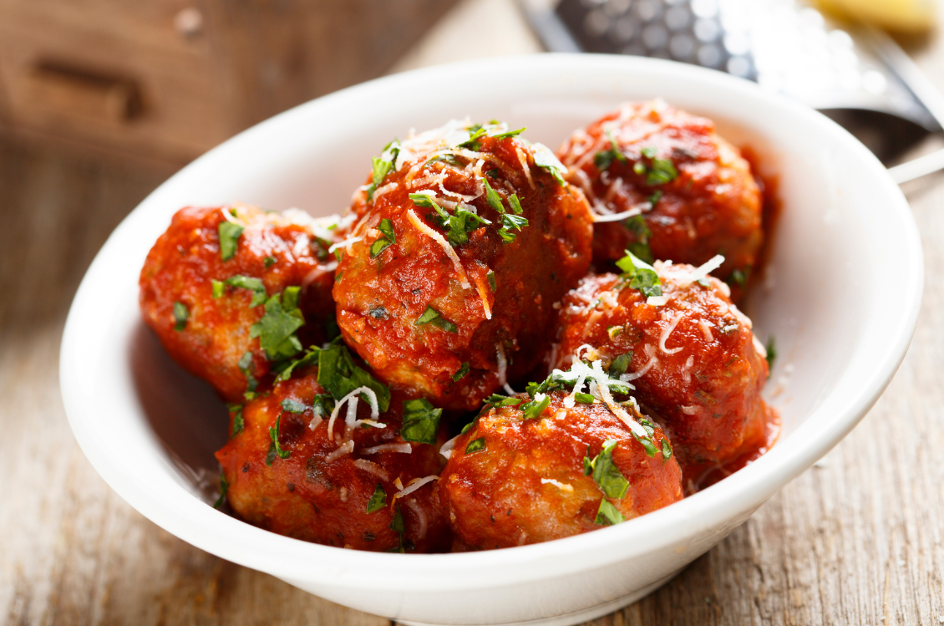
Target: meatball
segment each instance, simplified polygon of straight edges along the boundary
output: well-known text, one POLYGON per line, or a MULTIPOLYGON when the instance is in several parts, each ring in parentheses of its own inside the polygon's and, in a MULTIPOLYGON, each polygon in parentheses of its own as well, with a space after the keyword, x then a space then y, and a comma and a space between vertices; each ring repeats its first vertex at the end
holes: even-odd
POLYGON ((637 423, 649 426, 649 435, 641 441, 634 437, 628 425, 597 398, 592 403, 568 401, 568 392, 553 391, 544 398, 537 393, 529 404, 518 398, 519 404, 489 408, 456 442, 441 476, 440 495, 461 548, 492 549, 535 543, 575 535, 648 513, 682 499, 681 471, 661 430, 634 412, 637 423))
POLYGON ((476 410, 486 395, 533 370, 554 334, 554 304, 585 274, 590 262, 592 231, 591 212, 582 192, 562 180, 563 167, 546 147, 526 142, 500 126, 476 127, 455 123, 388 147, 375 162, 375 176, 355 195, 352 210, 359 219, 343 248, 334 289, 338 322, 344 338, 386 383, 449 409, 476 410))
MULTIPOLYGON (((451 536, 441 508, 435 482, 443 465, 437 448, 445 439, 442 428, 427 424, 431 444, 404 440, 404 398, 394 394, 388 410, 372 421, 370 403, 358 402, 355 415, 346 420, 349 400, 329 419, 334 400, 319 383, 317 368, 304 368, 299 375, 276 384, 271 393, 232 411, 232 438, 215 454, 224 471, 227 503, 242 520, 276 533, 316 543, 363 550, 432 552, 449 550, 451 536)), ((430 407, 421 401, 415 401, 425 411, 430 407)), ((408 404, 408 418, 415 413, 408 404)))
POLYGON ((333 274, 327 249, 335 235, 298 210, 281 215, 246 206, 227 207, 186 207, 176 213, 169 228, 150 250, 140 275, 140 304, 145 322, 154 330, 170 355, 187 370, 209 382, 223 398, 233 403, 270 381, 271 363, 292 356, 306 345, 323 343, 334 328, 334 305, 331 296, 333 274))
POLYGON ((739 292, 758 260, 763 240, 761 195, 749 165, 736 148, 717 134, 712 121, 673 108, 660 101, 635 104, 629 103, 572 135, 557 151, 562 162, 569 167, 568 181, 583 187, 597 215, 627 214, 621 221, 599 222, 594 227, 594 262, 601 270, 624 255, 627 248, 649 263, 657 259, 700 265, 719 253, 727 260, 715 273, 739 292))
POLYGON ((638 261, 638 267, 623 275, 607 274, 587 277, 563 300, 560 319, 560 341, 552 359, 552 367, 567 368, 577 357, 586 360, 600 360, 613 376, 620 376, 634 388, 632 393, 647 413, 660 423, 678 455, 690 492, 704 483, 703 473, 721 465, 735 463, 763 452, 777 434, 777 417, 760 396, 768 374, 765 350, 752 333, 752 324, 729 299, 727 286, 711 276, 704 277, 706 266, 696 270, 692 266, 655 263, 663 295, 649 298, 631 285, 646 284, 645 275, 654 271, 638 261))

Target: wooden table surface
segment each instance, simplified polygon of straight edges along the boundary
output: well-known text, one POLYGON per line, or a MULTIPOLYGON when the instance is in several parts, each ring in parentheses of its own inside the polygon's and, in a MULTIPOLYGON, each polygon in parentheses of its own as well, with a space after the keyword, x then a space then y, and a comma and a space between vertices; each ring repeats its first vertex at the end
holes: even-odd
MULTIPOLYGON (((141 199, 171 173, 125 163, 102 161, 0 139, 0 543, 0 622, 10 624, 189 623, 391 624, 385 619, 353 611, 304 593, 274 578, 216 558, 173 537, 142 517, 109 489, 90 466, 69 432, 58 385, 59 344, 67 310, 83 273, 111 230, 141 199)), ((663 588, 640 601, 591 624, 943 624, 943 288, 943 179, 940 173, 904 186, 921 233, 926 267, 924 295, 916 335, 903 364, 885 394, 857 428, 827 456, 768 501, 747 522, 663 588)), ((469 0, 462 3, 396 65, 396 70, 472 56, 536 51, 540 47, 509 0, 469 0), (476 47, 452 45, 475 20, 491 26, 477 29, 476 47)), ((942 86, 942 29, 910 51, 940 90, 942 86)), ((941 139, 932 139, 916 153, 941 147, 941 139)))

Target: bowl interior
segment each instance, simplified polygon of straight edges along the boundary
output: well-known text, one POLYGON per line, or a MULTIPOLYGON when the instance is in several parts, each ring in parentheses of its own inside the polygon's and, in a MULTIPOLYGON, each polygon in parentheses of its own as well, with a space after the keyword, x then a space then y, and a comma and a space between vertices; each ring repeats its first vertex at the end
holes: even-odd
MULTIPOLYGON (((383 79, 311 102, 254 127, 188 166, 145 200, 116 230, 86 276, 70 314, 63 345, 62 382, 67 411, 78 441, 103 477, 132 505, 183 539, 235 561, 266 570, 267 553, 282 551, 281 576, 295 580, 308 576, 292 555, 318 556, 327 570, 337 550, 279 538, 225 517, 204 505, 215 498, 218 468, 212 453, 226 441, 226 411, 207 386, 176 367, 141 321, 137 308, 137 277, 147 253, 176 210, 186 205, 240 201, 273 209, 299 207, 316 216, 342 212, 369 171, 372 159, 390 139, 440 125, 451 118, 504 119, 512 128, 529 127, 523 136, 555 149, 569 134, 625 101, 661 97, 673 105, 714 119, 724 137, 757 153, 764 173, 777 179, 783 211, 771 241, 772 253, 763 283, 745 306, 763 343, 773 336, 778 354, 765 394, 783 416, 780 443, 754 466, 758 472, 737 474, 684 502, 616 527, 540 546, 490 553, 540 557, 563 552, 573 559, 550 568, 579 569, 593 546, 613 561, 637 549, 620 542, 642 529, 663 527, 667 544, 685 537, 700 512, 723 526, 746 514, 839 441, 879 396, 903 356, 915 324, 921 283, 921 259, 917 235, 904 199, 872 154, 826 118, 720 73, 654 60, 546 55, 426 70, 383 79), (231 552, 213 537, 214 529, 252 536, 241 553, 231 552), (896 286, 896 298, 885 297, 882 286, 896 286)), ((348 569, 330 575, 355 581, 359 567, 385 565, 397 570, 389 556, 346 556, 348 569)), ((516 558, 481 555, 424 556, 467 566, 514 562, 516 558)), ((425 576, 429 586, 464 585, 404 570, 404 578, 425 576)))

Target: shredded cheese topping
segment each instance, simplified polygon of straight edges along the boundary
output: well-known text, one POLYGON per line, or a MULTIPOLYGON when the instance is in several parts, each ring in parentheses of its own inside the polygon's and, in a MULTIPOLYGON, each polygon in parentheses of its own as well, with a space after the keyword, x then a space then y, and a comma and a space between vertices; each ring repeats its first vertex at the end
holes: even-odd
POLYGON ((452 262, 456 271, 460 278, 460 283, 464 289, 468 289, 470 286, 466 272, 457 254, 451 245, 447 242, 445 238, 422 222, 410 208, 407 212, 408 220, 420 231, 428 236, 439 244, 452 262))
POLYGON ((550 484, 564 491, 573 492, 574 490, 572 485, 563 483, 553 479, 541 478, 541 484, 550 484))
POLYGON ((373 390, 366 386, 362 386, 351 391, 340 400, 336 404, 330 416, 327 431, 329 435, 333 432, 334 422, 340 412, 342 406, 347 402, 348 406, 345 420, 347 428, 352 429, 357 426, 357 422, 372 423, 372 426, 380 425, 387 426, 380 423, 375 422, 379 416, 379 409, 376 395, 373 390), (357 406, 360 393, 366 396, 371 407, 371 421, 356 421, 357 406))
POLYGON ((383 452, 388 452, 404 453, 408 454, 412 453, 412 448, 410 444, 403 442, 405 443, 393 443, 377 445, 376 446, 364 448, 360 451, 362 455, 371 455, 383 452))
POLYGON ((355 467, 365 471, 378 477, 385 481, 390 481, 390 475, 387 471, 377 464, 367 460, 357 459, 352 462, 355 467))
POLYGON ((661 333, 659 344, 659 348, 666 354, 674 354, 682 350, 683 347, 679 347, 668 349, 665 344, 670 335, 674 330, 679 322, 684 316, 686 312, 679 312, 674 317, 666 328, 661 333))
POLYGON ((347 440, 342 446, 328 454, 325 458, 325 463, 331 463, 344 455, 349 454, 354 451, 354 444, 353 440, 347 440))
POLYGON ((439 475, 430 475, 420 478, 415 478, 410 481, 406 487, 395 493, 394 498, 400 498, 410 494, 429 482, 439 479, 439 475))

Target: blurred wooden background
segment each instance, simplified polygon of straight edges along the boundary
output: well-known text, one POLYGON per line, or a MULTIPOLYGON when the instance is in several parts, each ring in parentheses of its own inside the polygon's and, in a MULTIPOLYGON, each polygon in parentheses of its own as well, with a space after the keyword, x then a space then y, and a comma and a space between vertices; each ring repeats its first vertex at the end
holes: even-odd
MULTIPOLYGON (((326 41, 299 41, 292 24, 278 24, 261 13, 292 9, 315 15, 300 2, 207 2, 199 2, 206 42, 167 41, 181 36, 172 19, 190 3, 126 3, 130 20, 156 18, 159 6, 179 9, 163 15, 165 32, 145 31, 141 40, 153 54, 175 59, 182 80, 214 94, 198 117, 171 133, 144 131, 128 144, 116 143, 95 156, 77 118, 46 122, 14 93, 4 92, 0 161, 0 530, 0 621, 9 624, 266 624, 390 624, 385 619, 352 611, 304 593, 269 576, 220 560, 167 534, 135 512, 104 484, 78 449, 65 419, 58 387, 58 351, 66 312, 83 273, 112 229, 145 196, 187 159, 217 140, 299 98, 341 87, 346 75, 357 81, 387 69, 404 69, 477 56, 539 51, 540 47, 510 0, 462 0, 420 39, 418 30, 402 45, 325 55, 334 46, 353 46, 364 32, 405 22, 373 23, 362 14, 347 14, 353 30, 325 34, 326 41), (239 89, 251 91, 267 79, 294 83, 240 103, 239 89), (290 74, 260 70, 262 49, 285 61, 290 74), (210 41, 220 19, 235 24, 228 44, 210 41), (224 72, 218 54, 247 55, 224 72), (455 45, 468 35, 476 23, 474 45, 455 45), (10 119, 24 120, 24 128, 14 132, 10 119), (308 58, 303 49, 324 51, 308 58)), ((772 498, 746 523, 662 589, 595 624, 943 624, 943 437, 943 179, 940 173, 904 186, 922 236, 926 264, 925 289, 916 337, 897 376, 869 415, 834 451, 772 498)), ((0 73, 7 86, 33 38, 0 19, 0 73)), ((941 90, 943 74, 942 27, 932 36, 908 49, 941 90)), ((108 81, 104 96, 80 96, 95 115, 131 101, 108 81)), ((27 0, 0 0, 0 14, 10 10, 40 21, 40 4, 27 0)), ((102 7, 105 0, 75 1, 61 19, 83 21, 84 8, 102 7)), ((429 24, 447 7, 437 1, 410 3, 429 24)), ((59 74, 37 87, 77 98, 59 74)), ((123 63, 140 60, 116 45, 105 59, 123 63)), ((104 31, 88 39, 62 43, 87 49, 104 31)), ((916 154, 942 146, 935 137, 916 149, 916 154)), ((340 1, 319 4, 342 12, 353 4, 340 1)), ((142 81, 141 97, 148 102, 149 82, 142 81)), ((73 58, 64 46, 62 61, 73 58)))

